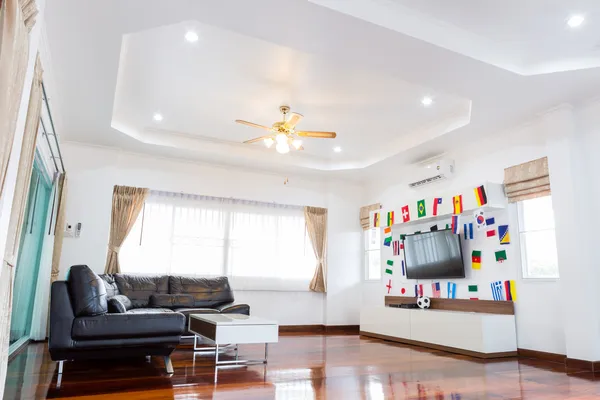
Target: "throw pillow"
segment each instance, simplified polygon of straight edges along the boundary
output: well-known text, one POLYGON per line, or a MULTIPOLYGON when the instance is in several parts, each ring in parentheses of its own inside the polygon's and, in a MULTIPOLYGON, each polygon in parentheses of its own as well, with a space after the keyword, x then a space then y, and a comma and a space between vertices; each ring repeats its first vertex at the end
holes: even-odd
POLYGON ((74 310, 75 317, 86 316, 91 316, 103 314, 108 311, 106 289, 104 283, 101 278, 86 265, 76 265, 71 267, 69 272, 68 283, 74 310))
POLYGON ((125 313, 132 308, 132 304, 130 300, 127 296, 123 295, 116 295, 108 300, 108 309, 110 313, 125 313))

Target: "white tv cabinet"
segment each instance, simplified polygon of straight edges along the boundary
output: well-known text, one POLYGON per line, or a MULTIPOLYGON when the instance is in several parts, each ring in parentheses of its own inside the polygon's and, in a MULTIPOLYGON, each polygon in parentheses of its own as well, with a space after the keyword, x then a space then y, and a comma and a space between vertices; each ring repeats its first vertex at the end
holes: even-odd
POLYGON ((360 334, 366 336, 457 353, 482 358, 508 357, 517 355, 517 349, 515 316, 491 313, 432 309, 425 310, 417 309, 409 309, 381 306, 361 308, 360 321, 360 334))

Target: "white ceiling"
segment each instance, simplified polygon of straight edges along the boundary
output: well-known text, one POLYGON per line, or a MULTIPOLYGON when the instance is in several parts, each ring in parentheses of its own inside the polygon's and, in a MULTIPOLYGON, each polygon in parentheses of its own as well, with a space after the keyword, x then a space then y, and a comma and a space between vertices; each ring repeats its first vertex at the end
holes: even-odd
MULTIPOLYGON (((526 77, 514 71, 527 64, 514 62, 518 68, 506 68, 468 53, 482 50, 474 36, 497 42, 541 43, 540 38, 554 26, 546 18, 535 27, 523 28, 535 12, 560 15, 559 0, 527 0, 520 11, 515 0, 504 1, 508 9, 494 7, 491 0, 480 0, 491 8, 473 7, 474 1, 456 0, 454 9, 444 0, 343 0, 356 10, 339 12, 340 0, 232 0, 215 2, 211 0, 103 0, 49 0, 46 11, 47 35, 52 57, 54 92, 50 94, 62 139, 115 147, 131 151, 207 162, 278 171, 315 172, 359 180, 395 168, 494 133, 562 102, 576 102, 596 94, 600 88, 600 69, 592 68, 526 77), (262 131, 233 123, 238 117, 268 126, 280 118, 278 106, 285 103, 306 117, 298 127, 307 130, 332 130, 338 133, 337 140, 306 140, 304 153, 281 155, 258 144, 242 146, 241 141, 261 135, 262 131), (468 49, 463 52, 451 47, 453 36, 447 33, 445 45, 373 20, 395 20, 397 16, 388 7, 409 7, 426 29, 429 21, 442 21, 466 34, 455 44, 468 49), (201 39, 192 45, 182 38, 187 30, 197 31, 201 39), (429 94, 436 100, 430 108, 423 108, 419 100, 429 94), (375 5, 369 17, 357 15, 370 2, 375 5), (155 111, 165 115, 161 124, 151 120, 155 111), (316 3, 337 3, 335 11, 316 3), (342 153, 333 153, 332 146, 342 146, 342 153)), ((590 3, 585 24, 577 34, 591 37, 600 25, 593 22, 596 8, 590 3)), ((544 56, 536 44, 526 53, 532 60, 544 56)), ((500 56, 512 63, 506 52, 488 48, 487 54, 500 56)), ((564 34, 564 17, 556 27, 556 35, 564 34)), ((545 55, 563 54, 545 45, 545 55)), ((436 30, 438 40, 445 36, 436 30)))

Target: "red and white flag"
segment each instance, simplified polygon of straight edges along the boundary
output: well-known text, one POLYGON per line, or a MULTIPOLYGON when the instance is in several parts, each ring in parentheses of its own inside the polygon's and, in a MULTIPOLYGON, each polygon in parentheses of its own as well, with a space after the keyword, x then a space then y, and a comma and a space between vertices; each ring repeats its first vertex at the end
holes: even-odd
POLYGON ((407 222, 411 220, 410 219, 409 207, 410 206, 406 205, 401 208, 402 214, 403 222, 407 222))

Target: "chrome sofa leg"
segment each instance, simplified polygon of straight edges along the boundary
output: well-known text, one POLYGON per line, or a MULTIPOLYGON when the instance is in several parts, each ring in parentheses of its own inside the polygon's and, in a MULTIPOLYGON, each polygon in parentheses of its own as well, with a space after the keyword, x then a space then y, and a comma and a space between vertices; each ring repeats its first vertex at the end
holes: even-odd
POLYGON ((169 374, 173 374, 174 372, 171 359, 170 356, 165 356, 164 358, 165 368, 167 373, 169 374))
POLYGON ((62 374, 63 372, 64 364, 64 360, 60 360, 62 361, 58 361, 58 374, 62 374))
POLYGON ((58 361, 58 371, 56 387, 58 389, 60 389, 62 381, 63 370, 64 366, 64 360, 60 360, 62 361, 58 361))

